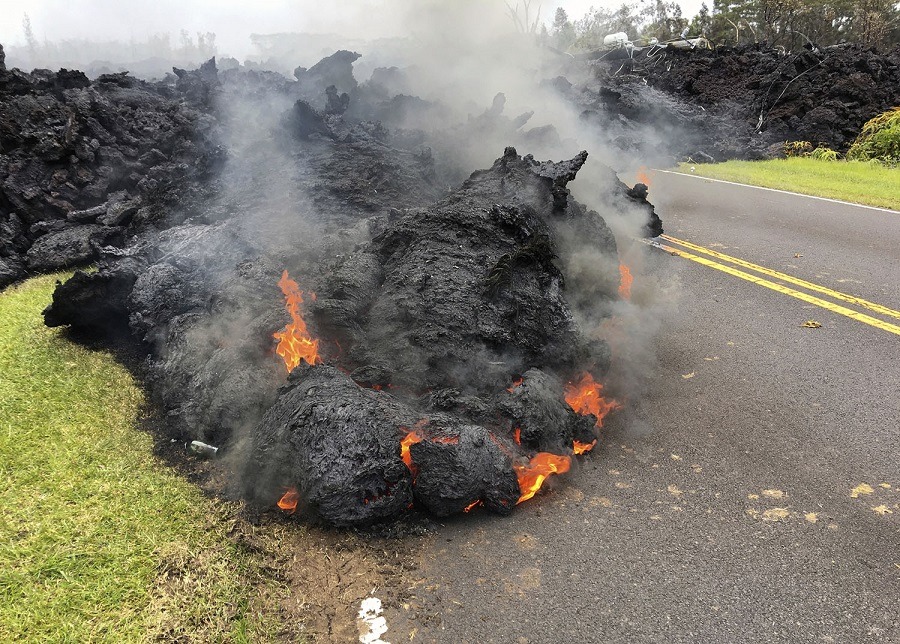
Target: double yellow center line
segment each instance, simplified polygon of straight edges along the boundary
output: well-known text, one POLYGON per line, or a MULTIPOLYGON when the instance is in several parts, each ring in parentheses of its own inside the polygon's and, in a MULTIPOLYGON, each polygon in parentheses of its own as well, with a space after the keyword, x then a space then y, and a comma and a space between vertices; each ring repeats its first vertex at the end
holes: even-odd
POLYGON ((758 285, 812 304, 855 320, 894 334, 900 336, 900 326, 885 321, 785 285, 784 283, 791 284, 885 316, 900 319, 900 312, 864 299, 837 291, 770 269, 663 234, 662 239, 701 254, 696 255, 681 248, 676 248, 657 242, 650 242, 668 252, 748 281, 758 285), (778 283, 750 274, 733 266, 738 266, 775 279, 782 283, 778 283), (725 264, 708 258, 710 257, 729 263, 725 264))

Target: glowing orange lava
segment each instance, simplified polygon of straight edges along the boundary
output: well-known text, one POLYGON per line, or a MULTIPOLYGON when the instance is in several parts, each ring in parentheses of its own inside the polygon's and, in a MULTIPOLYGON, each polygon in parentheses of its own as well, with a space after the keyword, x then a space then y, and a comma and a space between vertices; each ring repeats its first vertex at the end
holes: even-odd
POLYGON ((517 445, 521 445, 521 428, 518 427, 514 429, 514 431, 513 436, 514 440, 517 445))
POLYGON ((290 487, 284 494, 277 503, 277 506, 284 511, 293 514, 296 510, 299 500, 299 493, 296 488, 290 487))
POLYGON ((584 443, 577 440, 573 440, 573 450, 574 454, 579 455, 586 453, 590 451, 594 448, 597 443, 597 439, 595 439, 589 443, 584 443))
POLYGON ((602 394, 603 386, 595 381, 589 372, 585 372, 577 383, 568 383, 564 389, 564 396, 566 401, 575 412, 584 415, 591 414, 595 416, 597 428, 603 427, 603 420, 610 412, 622 408, 616 400, 606 400, 602 394))
POLYGON ((516 504, 521 503, 533 497, 541 487, 546 479, 552 474, 561 474, 569 471, 571 461, 570 457, 557 455, 546 452, 538 452, 527 465, 521 464, 514 466, 520 489, 520 497, 516 504))
POLYGON ((649 187, 651 184, 651 171, 645 166, 640 166, 636 172, 636 178, 637 182, 642 183, 649 187))
POLYGON ((464 508, 463 512, 466 513, 470 512, 474 508, 483 504, 481 500, 478 500, 470 504, 465 508, 464 508))
MULTIPOLYGON (((278 284, 285 296, 287 309, 292 321, 282 330, 272 335, 278 342, 276 353, 282 357, 289 373, 304 360, 310 365, 322 362, 317 353, 319 342, 310 336, 305 323, 300 314, 300 306, 303 302, 303 292, 299 290, 297 283, 289 278, 287 270, 285 270, 278 284)), ((309 295, 314 298, 314 294, 309 295)))
POLYGON ((523 384, 523 378, 520 377, 513 382, 511 387, 507 388, 507 391, 511 393, 517 388, 523 384))
POLYGON ((406 436, 401 441, 401 457, 404 462, 411 472, 415 473, 415 471, 410 450, 411 445, 422 441, 423 437, 417 428, 408 432, 406 436))
POLYGON ((618 290, 619 296, 623 299, 630 300, 631 296, 631 287, 634 279, 627 265, 621 263, 619 264, 620 280, 620 284, 618 290))

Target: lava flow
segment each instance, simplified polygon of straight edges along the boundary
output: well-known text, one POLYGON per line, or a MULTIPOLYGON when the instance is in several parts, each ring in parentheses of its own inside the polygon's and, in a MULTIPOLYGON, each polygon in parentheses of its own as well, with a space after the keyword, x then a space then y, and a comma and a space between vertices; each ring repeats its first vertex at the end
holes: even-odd
POLYGON ((627 265, 620 263, 619 265, 620 279, 620 284, 618 290, 619 296, 623 299, 630 300, 631 296, 631 287, 634 279, 627 265))
POLYGON ((575 412, 584 415, 590 414, 595 416, 596 420, 595 426, 599 428, 603 426, 603 419, 611 412, 622 407, 616 400, 606 400, 602 394, 603 386, 595 381, 589 372, 585 372, 577 383, 569 383, 565 386, 564 393, 565 400, 575 412))
POLYGON ((277 506, 281 509, 292 514, 295 512, 299 501, 299 493, 296 488, 290 487, 284 494, 277 503, 277 506))
POLYGON ((574 454, 579 455, 585 454, 593 449, 597 443, 597 439, 595 439, 589 443, 584 443, 576 439, 573 442, 573 450, 574 454))
POLYGON ((306 324, 300 314, 300 306, 303 302, 303 293, 296 282, 289 278, 287 270, 285 270, 278 284, 285 296, 287 309, 292 321, 281 331, 274 333, 273 337, 279 341, 275 352, 282 357, 289 373, 303 360, 311 365, 322 362, 318 354, 319 341, 312 338, 308 332, 306 324))
POLYGON ((533 497, 541 487, 550 474, 561 474, 569 471, 571 461, 570 457, 557 455, 546 452, 538 452, 527 465, 521 464, 514 466, 520 489, 520 497, 516 504, 521 503, 533 497))
POLYGON ((483 502, 480 500, 478 500, 473 502, 464 508, 463 511, 464 513, 468 513, 476 507, 483 505, 483 502))
POLYGON ((414 467, 410 450, 411 445, 422 441, 423 437, 417 428, 416 430, 409 431, 405 437, 401 441, 401 457, 403 461, 410 470, 415 473, 414 467))

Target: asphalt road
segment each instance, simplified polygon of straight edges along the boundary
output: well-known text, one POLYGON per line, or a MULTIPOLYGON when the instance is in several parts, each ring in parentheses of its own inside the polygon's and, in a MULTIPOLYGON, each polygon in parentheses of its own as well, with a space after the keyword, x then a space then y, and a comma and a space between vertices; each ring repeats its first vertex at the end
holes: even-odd
MULTIPOLYGON (((649 373, 646 390, 608 423, 603 441, 569 479, 504 519, 476 513, 449 522, 419 548, 419 577, 405 606, 388 609, 386 642, 900 642, 900 335, 690 259, 655 250, 643 274, 679 283, 678 307, 656 341, 657 363, 649 373), (801 327, 808 319, 820 322, 821 328, 801 327)), ((657 173, 649 194, 672 237, 900 311, 900 214, 686 177, 657 173)), ((899 326, 899 319, 742 268, 747 273, 899 326)), ((734 264, 668 241, 668 245, 729 267, 734 264)))

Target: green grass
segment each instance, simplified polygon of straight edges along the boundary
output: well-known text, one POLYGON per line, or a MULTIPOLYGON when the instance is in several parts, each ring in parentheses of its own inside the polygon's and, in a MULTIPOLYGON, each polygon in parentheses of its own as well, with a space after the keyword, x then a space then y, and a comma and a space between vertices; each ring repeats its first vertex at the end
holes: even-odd
POLYGON ((692 166, 696 175, 754 185, 785 190, 879 207, 900 210, 900 168, 891 168, 864 162, 828 161, 797 157, 764 161, 731 161, 713 164, 699 164, 681 163, 676 170, 687 174, 692 166))
POLYGON ((38 642, 225 641, 271 641, 276 626, 262 617, 265 600, 280 592, 266 581, 254 554, 228 537, 235 507, 208 498, 152 455, 152 438, 135 427, 143 396, 128 372, 105 353, 90 351, 61 338, 59 332, 43 327, 40 312, 49 301, 56 276, 48 276, 0 293, 0 642, 38 642))

